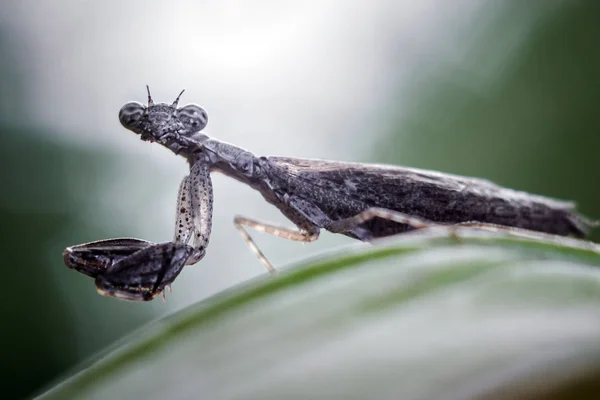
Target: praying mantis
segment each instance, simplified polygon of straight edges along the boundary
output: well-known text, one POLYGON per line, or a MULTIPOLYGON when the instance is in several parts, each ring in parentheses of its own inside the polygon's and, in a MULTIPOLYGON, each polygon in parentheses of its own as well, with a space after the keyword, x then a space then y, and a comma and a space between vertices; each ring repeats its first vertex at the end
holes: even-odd
POLYGON ((598 224, 576 213, 574 203, 507 189, 486 180, 398 166, 344 162, 275 156, 259 157, 244 149, 212 138, 201 132, 207 126, 208 118, 204 109, 194 104, 178 107, 183 90, 172 104, 154 103, 147 85, 148 105, 130 101, 120 109, 119 118, 122 125, 140 136, 143 141, 159 143, 188 161, 190 172, 181 182, 177 197, 175 231, 172 241, 161 243, 132 238, 108 239, 67 247, 63 254, 66 266, 95 279, 97 291, 101 294, 126 300, 147 301, 164 294, 186 265, 197 264, 204 256, 209 243, 212 225, 213 194, 211 172, 221 172, 260 192, 265 199, 296 225, 296 229, 266 223, 247 217, 235 216, 234 225, 256 255, 272 273, 275 269, 248 233, 249 228, 299 242, 311 242, 318 239, 321 229, 369 242, 377 238, 395 235, 412 230, 440 226, 461 226, 528 234, 585 237, 590 229, 598 224))

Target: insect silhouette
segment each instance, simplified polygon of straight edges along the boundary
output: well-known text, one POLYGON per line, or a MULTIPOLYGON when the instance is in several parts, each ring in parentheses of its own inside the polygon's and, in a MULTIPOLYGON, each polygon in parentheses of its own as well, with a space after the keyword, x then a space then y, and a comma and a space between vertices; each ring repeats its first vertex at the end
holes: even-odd
POLYGON ((405 167, 273 156, 259 157, 244 149, 212 138, 201 132, 207 124, 207 113, 195 103, 177 108, 183 90, 172 104, 153 103, 148 86, 148 106, 133 102, 125 104, 119 112, 119 120, 124 127, 139 135, 143 141, 159 143, 187 160, 190 166, 190 173, 181 183, 178 196, 174 240, 170 242, 157 244, 138 239, 126 238, 103 240, 66 248, 63 259, 67 266, 96 279, 97 290, 102 294, 129 300, 152 300, 172 283, 185 265, 195 264, 202 259, 208 246, 211 230, 213 196, 210 172, 218 171, 260 192, 266 201, 279 209, 297 228, 292 228, 269 224, 252 218, 236 216, 233 222, 251 249, 270 271, 275 270, 248 232, 249 228, 298 242, 311 242, 317 239, 322 229, 366 242, 412 230, 442 225, 457 225, 496 230, 516 231, 523 230, 564 236, 585 237, 591 228, 597 224, 576 213, 575 204, 504 188, 486 180, 405 167))

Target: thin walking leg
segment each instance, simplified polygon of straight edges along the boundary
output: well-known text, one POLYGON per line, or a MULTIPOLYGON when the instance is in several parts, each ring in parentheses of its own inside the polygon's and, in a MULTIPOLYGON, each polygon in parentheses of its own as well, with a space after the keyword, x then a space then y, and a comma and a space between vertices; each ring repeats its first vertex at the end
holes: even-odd
POLYGON ((380 218, 411 226, 416 229, 420 229, 436 227, 446 227, 450 236, 458 238, 457 229, 461 227, 465 227, 484 230, 492 232, 501 232, 517 236, 531 238, 552 237, 553 235, 512 227, 475 221, 470 221, 453 224, 437 223, 391 210, 379 208, 370 208, 352 217, 332 222, 324 227, 329 231, 335 233, 344 233, 374 218, 380 218))
POLYGON ((456 230, 461 227, 464 227, 483 230, 491 232, 500 232, 509 234, 515 236, 537 239, 544 238, 553 238, 555 235, 547 233, 529 230, 521 228, 480 222, 476 221, 468 221, 451 225, 451 234, 456 236, 456 230))
POLYGON ((244 240, 255 254, 263 263, 269 272, 273 273, 277 271, 264 255, 247 231, 245 226, 256 230, 274 235, 285 239, 303 242, 312 242, 319 238, 319 228, 307 222, 304 226, 298 229, 289 228, 261 222, 256 220, 237 215, 234 219, 234 224, 242 236, 244 240))
POLYGON ((342 233, 347 232, 374 218, 380 218, 395 222, 402 224, 408 225, 416 229, 419 229, 442 225, 437 223, 433 222, 417 217, 412 216, 392 210, 374 207, 363 211, 356 215, 351 217, 329 223, 324 228, 333 233, 342 233))

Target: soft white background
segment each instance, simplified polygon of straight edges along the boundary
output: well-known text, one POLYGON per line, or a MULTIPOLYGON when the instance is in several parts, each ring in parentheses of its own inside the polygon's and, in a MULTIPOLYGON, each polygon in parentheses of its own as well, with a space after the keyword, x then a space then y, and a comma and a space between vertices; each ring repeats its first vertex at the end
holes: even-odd
MULTIPOLYGON (((0 16, 18 50, 17 55, 25 69, 18 72, 28 79, 28 124, 44 126, 57 133, 51 140, 75 142, 80 148, 91 148, 117 155, 118 164, 105 166, 111 179, 97 193, 87 190, 90 186, 75 180, 69 185, 72 197, 90 205, 81 222, 94 217, 110 236, 133 236, 155 241, 166 241, 172 236, 177 185, 188 169, 184 161, 156 144, 144 143, 120 126, 116 114, 123 103, 131 100, 146 101, 145 84, 150 84, 155 102, 172 102, 181 89, 187 89, 180 104, 192 102, 202 105, 209 113, 208 135, 246 148, 260 155, 279 155, 374 162, 373 145, 402 114, 403 107, 411 102, 409 87, 436 74, 436 69, 459 63, 468 53, 468 39, 476 36, 476 29, 500 7, 499 3, 470 0, 436 1, 224 1, 41 1, 27 0, 4 2, 0 16)), ((174 285, 166 307, 158 302, 146 306, 165 311, 181 307, 264 272, 262 264, 255 258, 232 225, 233 215, 239 214, 290 225, 284 218, 257 193, 225 177, 214 176, 215 203, 212 240, 205 258, 194 267, 186 268, 174 285)), ((256 233, 258 245, 277 267, 351 240, 325 232, 317 243, 304 245, 256 233)), ((82 320, 89 319, 88 310, 78 310, 76 296, 70 298, 73 310, 82 320)), ((506 40, 522 34, 517 20, 506 40)), ((65 269, 56 272, 59 285, 61 274, 73 273, 65 269)), ((10 113, 12 104, 5 104, 3 110, 10 113)))

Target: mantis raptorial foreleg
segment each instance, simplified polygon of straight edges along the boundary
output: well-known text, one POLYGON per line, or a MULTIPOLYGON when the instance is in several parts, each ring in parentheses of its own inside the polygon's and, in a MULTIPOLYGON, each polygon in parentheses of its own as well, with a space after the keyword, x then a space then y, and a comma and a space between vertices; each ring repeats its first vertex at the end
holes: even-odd
POLYGON ((89 276, 94 277, 98 292, 104 295, 130 300, 151 300, 164 291, 177 277, 185 265, 195 264, 204 256, 211 232, 212 202, 212 188, 208 168, 203 163, 197 163, 191 166, 190 174, 183 179, 179 191, 177 204, 175 234, 172 242, 161 243, 157 244, 139 239, 128 238, 108 239, 66 248, 64 255, 65 264, 89 276))
POLYGON ((206 248, 209 242, 212 225, 212 213, 213 197, 212 184, 208 167, 205 163, 199 162, 192 164, 190 174, 183 179, 180 186, 177 205, 176 220, 174 242, 192 245, 194 251, 186 262, 186 265, 191 265, 196 263, 202 259, 205 254, 206 248))

